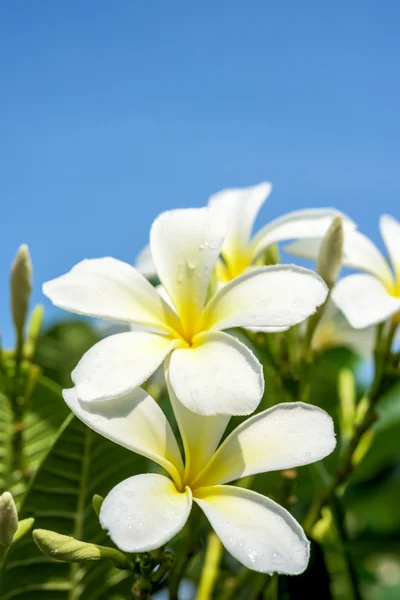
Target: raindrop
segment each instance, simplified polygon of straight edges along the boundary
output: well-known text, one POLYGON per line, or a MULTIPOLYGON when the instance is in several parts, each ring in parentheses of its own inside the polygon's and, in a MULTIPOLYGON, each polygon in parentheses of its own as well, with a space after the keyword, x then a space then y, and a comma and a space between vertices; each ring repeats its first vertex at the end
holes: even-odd
POLYGON ((284 560, 284 555, 279 551, 277 551, 273 553, 272 560, 273 564, 277 565, 281 564, 284 560))

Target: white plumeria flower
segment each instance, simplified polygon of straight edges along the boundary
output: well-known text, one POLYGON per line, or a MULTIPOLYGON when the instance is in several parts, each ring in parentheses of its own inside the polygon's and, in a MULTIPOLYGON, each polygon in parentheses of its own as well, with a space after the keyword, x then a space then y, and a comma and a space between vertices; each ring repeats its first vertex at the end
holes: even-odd
POLYGON ((369 359, 372 355, 374 348, 376 336, 376 326, 358 330, 352 328, 337 307, 330 300, 319 322, 312 339, 312 348, 316 351, 323 351, 330 348, 339 347, 345 347, 350 349, 357 353, 364 359, 369 359))
POLYGON ((140 252, 137 256, 135 262, 135 266, 138 271, 148 279, 152 279, 157 276, 157 272, 152 258, 150 246, 146 245, 140 252))
MULTIPOLYGON (((387 215, 382 215, 380 219, 380 231, 386 246, 392 268, 373 242, 360 232, 354 231, 345 235, 343 253, 343 265, 352 268, 364 271, 365 273, 346 276, 335 285, 332 294, 333 301, 344 314, 351 326, 357 329, 365 328, 382 322, 400 312, 400 223, 394 217, 387 215)), ((309 240, 303 240, 291 245, 288 250, 299 256, 315 259, 318 254, 318 244, 309 240)))
POLYGON ((135 324, 135 330, 110 336, 96 344, 85 354, 72 374, 79 399, 86 402, 105 401, 124 395, 139 386, 151 376, 167 357, 171 355, 170 377, 172 386, 180 401, 189 409, 201 414, 248 414, 254 411, 263 395, 264 383, 262 366, 248 347, 222 330, 238 327, 273 330, 294 325, 304 320, 324 302, 327 295, 326 285, 314 272, 294 266, 264 267, 247 273, 231 282, 206 302, 210 275, 218 258, 225 236, 225 220, 219 209, 207 208, 166 211, 156 219, 151 228, 151 249, 158 275, 172 304, 168 304, 150 283, 132 266, 111 258, 85 260, 76 265, 69 273, 44 284, 43 290, 56 306, 81 314, 135 324))
POLYGON ((107 438, 154 461, 163 467, 169 476, 152 473, 132 476, 113 488, 103 502, 99 516, 101 525, 120 549, 127 552, 151 551, 165 544, 183 528, 189 516, 193 500, 200 506, 227 550, 245 566, 258 572, 298 574, 306 568, 309 557, 309 544, 301 527, 290 513, 270 499, 252 491, 226 484, 244 476, 296 467, 318 461, 332 452, 335 446, 332 418, 320 408, 298 402, 281 404, 252 417, 235 429, 217 449, 219 443, 229 420, 227 416, 204 417, 189 411, 178 401, 169 385, 170 396, 184 446, 185 458, 183 462, 178 445, 168 421, 158 404, 140 388, 112 403, 87 404, 79 401, 75 388, 63 392, 66 402, 75 415, 91 428, 107 438))
POLYGON ((264 182, 250 187, 225 189, 211 196, 209 200, 209 205, 222 208, 226 213, 228 220, 228 232, 225 238, 222 250, 223 263, 219 265, 219 277, 229 281, 256 265, 258 260, 268 247, 274 244, 292 239, 311 238, 322 239, 328 230, 334 218, 338 215, 342 217, 345 229, 354 229, 355 225, 349 218, 335 209, 329 208, 307 209, 290 212, 272 221, 266 225, 251 239, 252 230, 257 216, 262 206, 271 193, 272 187, 270 183, 264 182))
MULTIPOLYGON (((241 188, 227 188, 211 196, 209 200, 209 205, 222 209, 227 217, 227 231, 222 249, 223 260, 217 263, 217 278, 220 283, 225 283, 240 275, 250 268, 254 268, 262 255, 270 245, 284 241, 306 238, 318 240, 322 239, 328 230, 334 218, 338 215, 342 217, 345 231, 352 230, 356 227, 353 221, 347 216, 332 208, 305 209, 291 212, 270 222, 265 226, 251 239, 252 230, 259 211, 271 192, 272 188, 271 183, 263 182, 257 185, 241 188)), ((150 247, 146 246, 138 255, 135 264, 139 271, 148 278, 157 277, 157 270, 153 261, 150 247)))

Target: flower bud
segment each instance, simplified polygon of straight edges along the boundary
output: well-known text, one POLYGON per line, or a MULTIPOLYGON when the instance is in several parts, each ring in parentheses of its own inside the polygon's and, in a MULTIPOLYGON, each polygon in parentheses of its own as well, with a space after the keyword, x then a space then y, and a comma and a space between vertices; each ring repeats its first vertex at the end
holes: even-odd
POLYGON ((276 265, 280 263, 280 253, 277 244, 270 244, 265 250, 256 261, 257 265, 267 266, 276 265))
POLYGON ((32 527, 34 523, 34 518, 27 518, 18 522, 18 527, 16 532, 14 536, 13 543, 16 542, 23 537, 29 532, 32 527))
POLYGON ((329 288, 330 290, 335 283, 341 267, 343 252, 343 243, 344 239, 342 218, 340 216, 336 216, 333 220, 327 232, 324 237, 320 248, 316 271, 324 280, 329 288))
POLYGON ((95 561, 103 559, 110 559, 116 567, 122 569, 130 569, 131 565, 125 555, 118 550, 111 548, 77 540, 69 536, 62 535, 52 531, 41 529, 35 529, 32 534, 36 544, 44 554, 61 561, 76 562, 95 561))
POLYGON ((32 286, 32 265, 30 257, 29 250, 27 245, 21 245, 16 255, 11 268, 10 282, 12 315, 17 332, 21 337, 25 323, 32 286))
POLYGON ((44 316, 44 309, 43 305, 39 304, 34 307, 31 313, 28 325, 27 336, 25 347, 25 355, 27 359, 32 358, 36 348, 37 341, 39 337, 41 330, 43 322, 44 316))
POLYGON ((2 560, 13 541, 13 539, 18 527, 18 516, 16 507, 12 495, 8 492, 4 492, 0 497, 0 560, 2 560))
POLYGON ((338 382, 338 392, 340 404, 339 409, 339 417, 341 434, 344 439, 350 438, 353 432, 356 408, 356 390, 354 377, 351 369, 344 369, 340 370, 338 382))
POLYGON ((104 500, 105 499, 101 496, 97 494, 95 494, 92 499, 92 505, 95 512, 97 516, 99 516, 101 507, 104 500))

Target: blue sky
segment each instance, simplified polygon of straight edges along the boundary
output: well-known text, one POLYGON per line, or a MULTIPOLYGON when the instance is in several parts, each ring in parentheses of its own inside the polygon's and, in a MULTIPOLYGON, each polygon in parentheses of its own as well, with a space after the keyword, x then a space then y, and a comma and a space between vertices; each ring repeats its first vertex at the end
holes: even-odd
POLYGON ((48 319, 65 316, 41 297, 41 282, 65 272, 81 258, 111 255, 130 262, 146 241, 152 220, 162 209, 205 204, 210 194, 224 187, 254 184, 267 178, 275 188, 260 216, 259 224, 286 211, 305 207, 334 206, 350 214, 364 231, 380 244, 377 221, 381 211, 399 216, 400 109, 399 34, 400 4, 394 0, 319 2, 236 1, 172 2, 149 0, 62 2, 21 0, 1 4, 0 11, 0 166, 1 247, 0 260, 0 326, 7 345, 12 341, 7 283, 9 266, 20 242, 29 243, 35 268, 34 302, 45 301, 48 319))

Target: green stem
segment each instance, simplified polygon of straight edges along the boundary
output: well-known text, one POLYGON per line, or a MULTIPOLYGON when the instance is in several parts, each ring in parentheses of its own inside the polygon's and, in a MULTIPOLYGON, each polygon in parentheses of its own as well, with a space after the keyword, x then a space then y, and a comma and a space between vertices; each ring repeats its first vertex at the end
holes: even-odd
POLYGON ((135 598, 143 600, 147 600, 151 598, 151 593, 153 589, 153 585, 150 579, 152 574, 153 566, 153 561, 151 556, 147 553, 143 553, 137 557, 136 561, 139 572, 139 577, 133 585, 131 590, 133 598, 135 598))
MULTIPOLYGON (((298 391, 298 382, 295 376, 293 376, 293 364, 283 360, 278 349, 271 350, 272 336, 276 336, 281 334, 252 334, 243 330, 251 342, 257 349, 262 363, 267 363, 273 369, 274 375, 274 380, 277 381, 280 387, 280 392, 285 396, 282 401, 293 398, 297 399, 298 391)), ((289 351, 289 360, 291 355, 289 351)))
POLYGON ((23 333, 22 329, 17 331, 16 340, 15 359, 16 369, 16 373, 15 378, 18 379, 18 378, 23 357, 24 339, 23 333))
POLYGON ((217 580, 219 568, 223 552, 223 548, 221 542, 218 537, 214 532, 209 532, 207 540, 207 546, 203 569, 201 575, 198 591, 197 593, 196 600, 210 600, 212 597, 214 587, 217 580))
POLYGON ((242 568, 238 573, 235 578, 230 581, 226 581, 222 592, 219 597, 219 600, 234 600, 238 597, 238 593, 247 585, 254 576, 254 572, 246 568, 242 568))
POLYGON ((352 556, 348 549, 346 544, 347 540, 347 533, 345 527, 345 521, 343 512, 339 502, 333 499, 332 506, 332 518, 338 534, 342 551, 343 558, 347 567, 351 588, 354 597, 353 600, 362 600, 359 588, 359 584, 356 572, 353 563, 352 556))
POLYGON ((151 573, 150 578, 151 583, 155 584, 159 584, 164 578, 170 570, 174 563, 174 557, 172 553, 167 551, 162 554, 160 565, 159 563, 159 568, 151 573))
POLYGON ((353 457, 362 436, 376 420, 376 406, 381 394, 381 388, 385 370, 385 366, 390 350, 396 328, 396 324, 392 323, 386 339, 383 335, 384 328, 383 324, 378 327, 377 334, 377 339, 374 358, 375 358, 375 371, 374 378, 368 400, 369 404, 366 412, 363 418, 359 423, 355 425, 353 434, 344 448, 342 454, 340 461, 328 487, 320 494, 316 497, 304 522, 304 528, 306 533, 310 534, 315 524, 319 519, 323 508, 331 502, 337 490, 346 480, 351 473, 353 468, 353 457))
POLYGON ((196 551, 194 544, 194 539, 197 529, 198 521, 196 521, 196 529, 194 526, 194 519, 198 518, 198 514, 196 518, 197 511, 192 511, 192 512, 187 523, 187 534, 185 542, 182 549, 168 578, 168 588, 170 600, 178 600, 178 591, 181 580, 185 572, 187 566, 190 560, 196 551))
POLYGON ((266 588, 264 595, 264 600, 278 600, 279 594, 279 577, 277 573, 276 573, 271 576, 268 586, 266 588))
POLYGON ((187 565, 190 559, 189 550, 187 546, 181 553, 175 564, 174 568, 168 580, 168 584, 169 596, 170 600, 178 600, 178 591, 180 583, 187 565))

